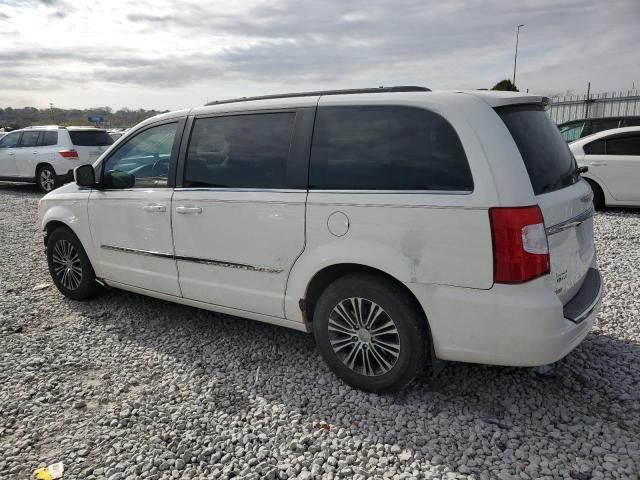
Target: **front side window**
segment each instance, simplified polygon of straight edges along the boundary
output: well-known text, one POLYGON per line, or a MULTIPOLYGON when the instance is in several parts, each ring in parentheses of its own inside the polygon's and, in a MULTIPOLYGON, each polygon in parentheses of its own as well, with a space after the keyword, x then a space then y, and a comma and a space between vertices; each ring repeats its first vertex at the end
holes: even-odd
POLYGON ((627 135, 606 139, 606 151, 607 155, 617 155, 636 156, 640 156, 640 135, 627 135))
POLYGON ((418 190, 473 191, 473 181, 463 147, 453 127, 439 115, 424 109, 399 106, 341 106, 337 107, 320 107, 317 112, 312 144, 309 187, 315 189, 418 190))
POLYGON ((40 133, 39 131, 24 131, 22 137, 20 144, 20 147, 33 147, 37 146, 38 140, 40 133))
POLYGON ((295 113, 265 113, 204 118, 196 119, 190 139, 186 161, 184 180, 184 187, 239 188, 291 188, 292 184, 288 179, 288 161, 295 121, 295 113))
POLYGON ((128 140, 111 156, 107 159, 104 169, 105 174, 109 173, 114 178, 133 176, 135 180, 132 188, 156 188, 167 187, 169 175, 172 149, 177 129, 177 123, 171 123, 150 128, 141 132, 128 140))
POLYGON ((21 131, 16 133, 11 133, 0 139, 0 148, 16 148, 20 141, 21 131))

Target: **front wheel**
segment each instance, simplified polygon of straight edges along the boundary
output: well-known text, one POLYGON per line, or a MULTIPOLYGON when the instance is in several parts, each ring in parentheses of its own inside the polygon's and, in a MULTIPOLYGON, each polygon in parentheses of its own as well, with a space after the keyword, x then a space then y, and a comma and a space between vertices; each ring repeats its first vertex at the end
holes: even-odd
POLYGON ((429 349, 428 331, 425 318, 404 291, 394 283, 373 275, 365 274, 355 274, 338 279, 323 292, 318 301, 313 316, 313 330, 316 342, 322 356, 336 375, 353 387, 368 391, 384 393, 396 392, 411 382, 426 367, 429 349))
POLYGON ((59 186, 59 181, 57 176, 53 168, 48 165, 46 165, 39 168, 36 174, 36 178, 37 184, 40 190, 46 193, 50 192, 59 186))
POLYGON ((100 287, 96 280, 94 271, 84 249, 75 234, 67 228, 61 227, 52 232, 48 240, 46 251, 49 271, 54 282, 61 293, 70 299, 81 300, 89 298, 99 291, 100 287))

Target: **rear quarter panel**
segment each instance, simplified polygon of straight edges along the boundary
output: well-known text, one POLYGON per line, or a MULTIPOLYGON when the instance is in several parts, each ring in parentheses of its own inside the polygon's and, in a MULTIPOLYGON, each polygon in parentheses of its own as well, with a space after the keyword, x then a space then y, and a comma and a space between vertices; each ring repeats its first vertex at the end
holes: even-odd
MULTIPOLYGON (((450 94, 445 102, 435 93, 418 103, 413 100, 406 102, 410 106, 422 106, 441 115, 454 126, 462 142, 474 180, 474 192, 458 194, 442 192, 309 191, 307 204, 306 247, 291 271, 285 298, 285 314, 288 319, 303 321, 298 302, 305 297, 308 284, 317 272, 332 264, 355 263, 378 269, 407 284, 446 285, 488 290, 493 284, 493 257, 488 207, 501 204, 501 196, 512 204, 531 204, 532 191, 524 165, 519 165, 509 157, 515 147, 507 130, 493 110, 480 99, 462 94, 450 94), (335 212, 340 212, 348 217, 349 227, 347 233, 339 237, 329 232, 328 219, 335 212), (487 148, 503 164, 496 175, 487 163, 487 148), (508 140, 507 147, 485 145, 484 136, 500 141, 503 136, 508 140), (502 191, 494 181, 495 175, 501 179, 511 177, 511 181, 503 182, 502 191), (513 175, 528 182, 513 181, 513 175), (482 127, 480 133, 470 125, 482 127)), ((358 95, 358 101, 367 104, 385 103, 374 96, 358 95)), ((339 103, 339 96, 322 98, 325 104, 339 103)), ((393 104, 403 104, 396 100, 393 104)))

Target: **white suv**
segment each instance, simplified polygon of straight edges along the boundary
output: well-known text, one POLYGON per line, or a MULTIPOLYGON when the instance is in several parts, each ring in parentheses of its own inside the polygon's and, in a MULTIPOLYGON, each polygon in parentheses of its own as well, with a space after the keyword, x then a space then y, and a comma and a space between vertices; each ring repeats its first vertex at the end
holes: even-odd
POLYGON ((36 126, 10 132, 0 140, 0 180, 35 182, 42 191, 48 192, 58 187, 63 183, 72 179, 71 170, 79 165, 92 163, 113 143, 113 139, 107 134, 106 130, 89 127, 36 126))
POLYGON ((38 206, 50 271, 57 288, 71 299, 85 299, 104 285, 313 333, 320 352, 334 372, 352 386, 373 391, 396 391, 436 359, 528 367, 554 362, 572 351, 590 331, 601 301, 602 285, 594 251, 591 192, 561 135, 544 110, 543 97, 499 92, 431 92, 415 86, 355 91, 320 92, 218 102, 190 110, 160 115, 139 124, 93 165, 75 169, 76 181, 44 197, 38 206))

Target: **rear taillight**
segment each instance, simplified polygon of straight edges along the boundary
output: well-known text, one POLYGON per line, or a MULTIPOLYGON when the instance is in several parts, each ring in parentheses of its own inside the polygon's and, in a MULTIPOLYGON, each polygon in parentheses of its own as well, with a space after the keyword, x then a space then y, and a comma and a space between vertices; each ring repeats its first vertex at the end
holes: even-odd
POLYGON ((58 153, 64 158, 71 159, 78 159, 78 153, 76 150, 72 149, 70 150, 63 150, 58 153))
POLYGON ((547 238, 542 214, 539 206, 530 206, 526 207, 498 207, 489 209, 493 244, 494 266, 494 281, 498 283, 521 283, 549 273, 550 269, 550 259, 547 238))

